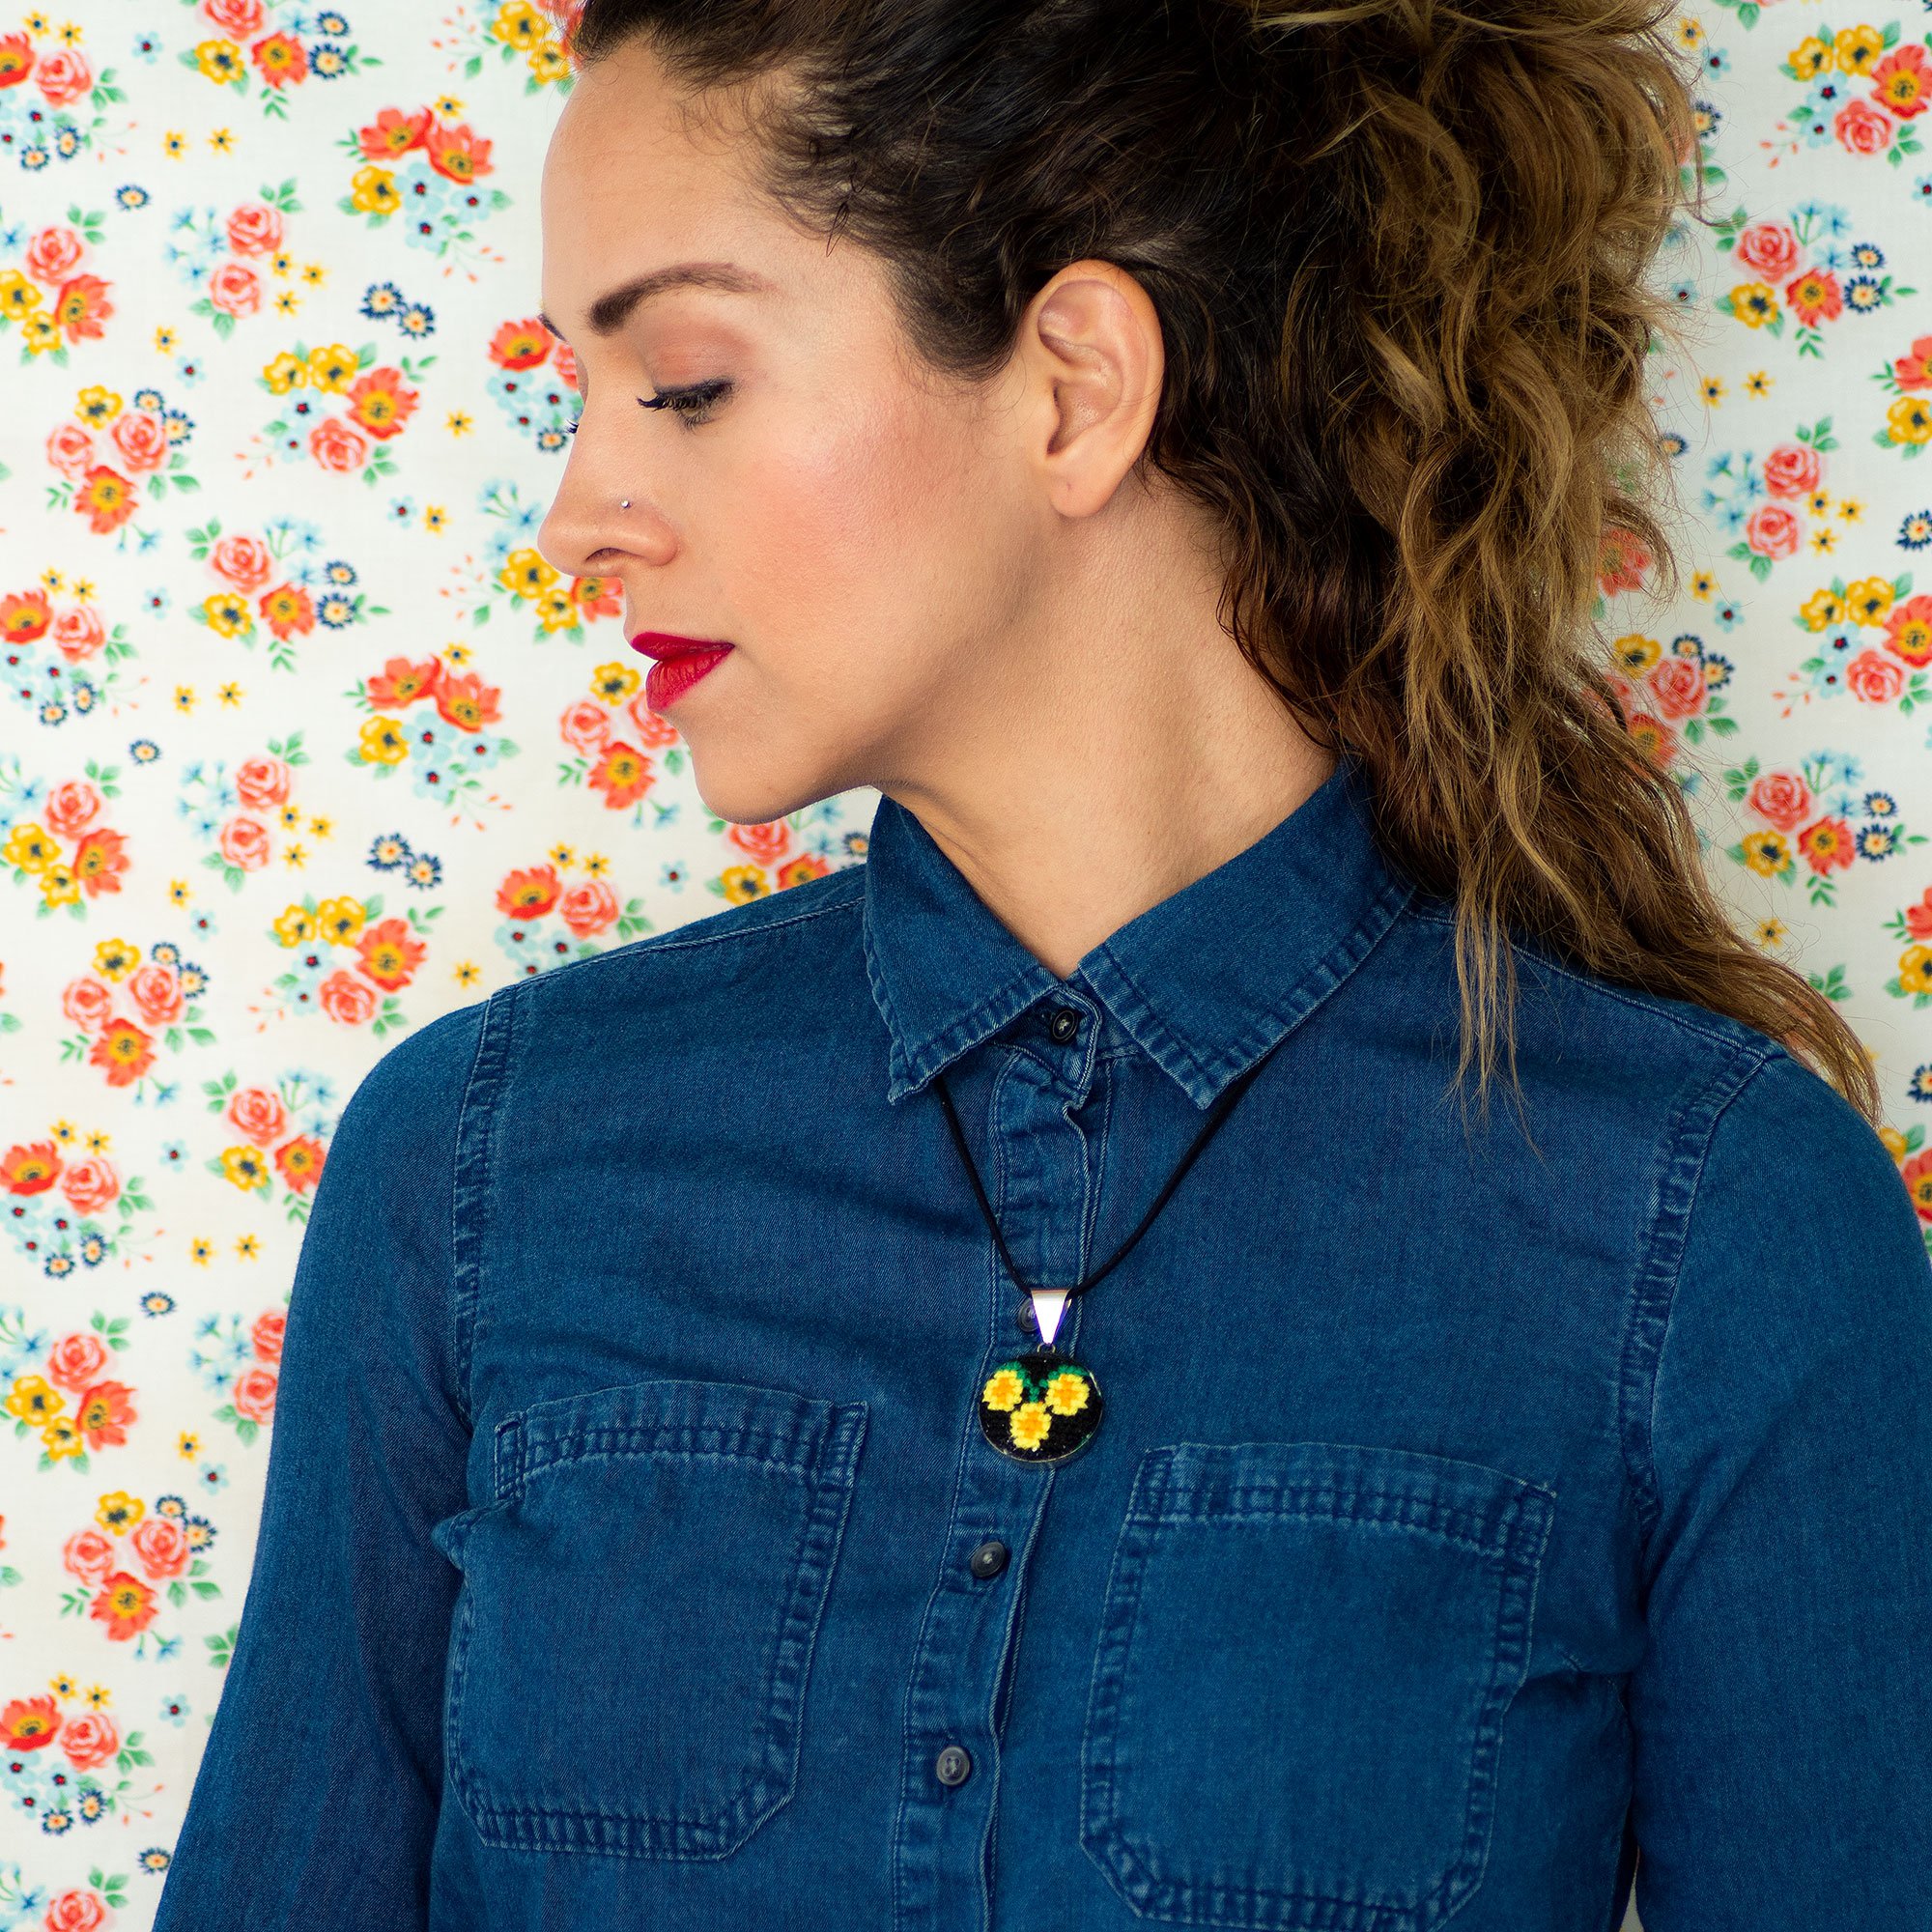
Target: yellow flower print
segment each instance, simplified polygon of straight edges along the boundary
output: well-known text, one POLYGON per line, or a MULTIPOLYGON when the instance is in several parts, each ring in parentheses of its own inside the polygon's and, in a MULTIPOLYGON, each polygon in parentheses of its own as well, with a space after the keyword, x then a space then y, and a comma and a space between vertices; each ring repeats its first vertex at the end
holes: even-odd
POLYGON ((393 719, 375 717, 365 722, 359 731, 359 755, 363 762, 384 765, 396 765, 408 758, 410 748, 408 739, 393 719))
POLYGON ((1892 442, 1912 446, 1922 446, 1932 440, 1932 406, 1919 397, 1902 396, 1892 403, 1888 412, 1888 436, 1892 442))
POLYGON ((59 848, 51 837, 38 824, 28 821, 14 827, 4 847, 0 847, 0 860, 33 873, 43 872, 59 859, 59 848))
POLYGON ((360 359, 355 351, 338 343, 315 349, 309 353, 306 364, 307 379, 310 385, 323 391, 346 391, 355 381, 360 369, 360 359))
POLYGON ((251 1191, 265 1184, 269 1174, 267 1162, 261 1151, 251 1146, 234 1146, 224 1151, 220 1157, 223 1176, 242 1191, 251 1191))
POLYGON ((725 900, 731 904, 738 904, 768 895, 771 889, 762 870, 754 865, 741 865, 724 868, 719 881, 725 900))
POLYGON ((530 48, 526 60, 537 84, 556 84, 568 78, 571 65, 563 52, 554 42, 530 48))
POLYGON ((519 599, 534 601, 557 582, 557 573, 535 549, 526 548, 511 553, 497 575, 497 582, 519 599))
POLYGON ((1848 587, 1847 599, 1850 614, 1861 625, 1874 625, 1880 623, 1891 607, 1893 600, 1893 587, 1890 580, 1877 576, 1856 581, 1848 587))
POLYGON ((298 903, 292 903, 272 922, 272 927, 279 944, 287 949, 304 944, 318 936, 318 927, 315 916, 298 903))
POLYGON ((15 1379, 5 1404, 6 1411, 28 1423, 43 1422, 61 1412, 66 1402, 60 1392, 39 1376, 24 1376, 15 1379))
POLYGON ((1932 947, 1920 945, 1910 949, 1899 958, 1899 983, 1901 991, 1907 995, 1932 995, 1932 947))
POLYGON ((1752 328, 1758 327, 1776 317, 1779 312, 1776 292, 1770 285, 1758 281, 1735 285, 1729 293, 1731 311, 1735 318, 1752 328))
POLYGON ((248 636, 253 632, 253 617, 245 600, 234 592, 216 592, 205 599, 201 608, 210 627, 222 637, 248 636))
POLYGON ((1010 1366, 1004 1366, 987 1380, 982 1389, 981 1400, 986 1406, 1001 1412, 1008 1412, 1016 1407, 1024 1395, 1025 1385, 1021 1375, 1010 1366))
POLYGON ((91 426, 103 426, 113 421, 123 411, 123 397, 99 384, 92 384, 79 390, 74 413, 77 419, 91 426))
POLYGON ((1012 1413, 1009 1423, 1010 1437, 1016 1447, 1030 1451, 1037 1448, 1044 1440, 1049 1432, 1052 1419, 1045 1405, 1037 1400, 1024 1403, 1012 1413))
POLYGON ((1832 42, 1816 35, 1808 37, 1790 52, 1787 63, 1798 79, 1808 82, 1833 64, 1834 55, 1832 42))
POLYGON ((1865 76, 1883 55, 1885 43, 1883 33, 1873 26, 1861 24, 1836 33, 1833 46, 1838 68, 1849 75, 1865 76))
POLYGON ((39 306, 42 297, 40 289, 17 270, 0 270, 0 316, 17 321, 39 306))
POLYGON ((344 895, 323 901, 317 912, 318 927, 323 936, 339 945, 353 944, 361 931, 367 918, 364 904, 352 896, 344 895))
POLYGON ((27 353, 35 355, 59 349, 62 343, 61 329, 54 317, 37 309, 20 318, 23 346, 27 353))
POLYGON ((139 1524, 146 1513, 145 1506, 140 1498, 120 1491, 103 1494, 99 1497, 95 1519, 100 1527, 117 1536, 139 1524))
POLYGON ((95 948, 94 960, 97 971, 111 981, 118 981, 133 971, 139 962, 138 949, 124 939, 115 938, 102 941, 95 948))
POLYGON ((284 351, 262 369, 262 379, 272 394, 285 394, 293 387, 303 386, 307 380, 307 362, 284 351))
POLYGON ((590 688, 593 696, 609 705, 621 704, 637 690, 641 680, 636 668, 612 662, 598 667, 594 672, 590 688))
POLYGON ((1784 835, 1776 831, 1763 831, 1747 837, 1741 843, 1745 861, 1749 869, 1763 876, 1774 876, 1782 872, 1790 863, 1790 853, 1784 835))
POLYGON ((245 79, 246 69, 242 50, 233 41, 217 38, 201 42, 194 49, 196 64, 203 76, 218 84, 231 84, 245 79))
POLYGON ((490 35, 508 46, 522 50, 535 47, 550 38, 549 25, 528 0, 505 0, 487 29, 490 35))
POLYGON ((394 213, 401 207, 401 198, 391 172, 372 164, 359 168, 352 178, 351 190, 352 207, 361 212, 386 215, 394 213))
POLYGON ((49 866, 40 874, 43 900, 50 907, 78 903, 80 895, 78 876, 68 863, 60 862, 49 866))
POLYGON ((1045 1389, 1045 1404, 1058 1416, 1071 1416, 1086 1406, 1090 1396, 1090 1387, 1085 1376, 1075 1371, 1062 1371, 1050 1377, 1045 1389))
POLYGON ((86 1439, 73 1418, 63 1415, 52 1420, 42 1429, 41 1435, 43 1449, 50 1461, 72 1460, 84 1454, 87 1446, 86 1439))
POLYGON ((1820 632, 1840 621, 1845 613, 1844 603, 1837 593, 1829 587, 1821 587, 1801 605, 1801 614, 1806 629, 1812 632, 1820 632))
POLYGON ((1662 645, 1658 639, 1637 634, 1630 634, 1616 639, 1613 649, 1620 664, 1631 675, 1640 676, 1648 672, 1662 657, 1662 645))
POLYGON ((537 601, 536 614, 541 628, 547 632, 569 628, 580 621, 580 612, 574 596, 568 587, 551 587, 537 601))

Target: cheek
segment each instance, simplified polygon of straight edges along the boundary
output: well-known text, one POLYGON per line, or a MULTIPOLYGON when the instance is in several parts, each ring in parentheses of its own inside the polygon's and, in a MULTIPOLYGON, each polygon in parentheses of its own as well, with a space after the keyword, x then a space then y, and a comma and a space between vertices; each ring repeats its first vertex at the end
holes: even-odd
POLYGON ((978 564, 997 543, 1000 497, 996 478, 958 418, 922 400, 889 398, 831 419, 821 413, 765 443, 731 507, 726 547, 737 582, 725 589, 775 670, 810 672, 823 650, 837 651, 849 665, 874 658, 910 668, 942 643, 933 620, 960 622, 973 600, 978 564))

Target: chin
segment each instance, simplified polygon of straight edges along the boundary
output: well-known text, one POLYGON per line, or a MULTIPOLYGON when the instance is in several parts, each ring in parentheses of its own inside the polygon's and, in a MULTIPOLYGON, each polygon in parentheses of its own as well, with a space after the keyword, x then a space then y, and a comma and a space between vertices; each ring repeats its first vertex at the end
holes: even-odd
POLYGON ((802 762, 793 769, 781 768, 781 761, 767 752, 728 753, 720 757, 706 753, 688 741, 695 786, 708 810, 729 823, 745 825, 769 823, 812 804, 842 788, 831 776, 809 772, 802 762))

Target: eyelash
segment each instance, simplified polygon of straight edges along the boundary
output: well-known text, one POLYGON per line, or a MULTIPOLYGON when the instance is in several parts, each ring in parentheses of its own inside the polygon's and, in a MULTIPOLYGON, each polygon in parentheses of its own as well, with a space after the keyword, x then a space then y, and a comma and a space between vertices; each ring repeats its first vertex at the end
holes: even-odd
MULTIPOLYGON (((652 398, 637 398, 640 406, 647 409, 669 409, 681 418, 684 428, 695 428, 707 419, 714 405, 721 401, 732 386, 727 379, 715 380, 678 389, 661 391, 652 398)), ((575 420, 566 426, 566 433, 575 436, 579 421, 575 420)))

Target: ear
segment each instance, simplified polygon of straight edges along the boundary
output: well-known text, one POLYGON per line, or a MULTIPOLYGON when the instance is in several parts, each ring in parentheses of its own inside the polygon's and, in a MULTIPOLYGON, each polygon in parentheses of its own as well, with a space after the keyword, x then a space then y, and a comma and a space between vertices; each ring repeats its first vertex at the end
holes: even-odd
POLYGON ((1029 398, 1040 406, 1028 418, 1041 427, 1031 452, 1053 508, 1069 517, 1087 516, 1103 507, 1141 456, 1154 420, 1164 371, 1164 350, 1157 311, 1141 283, 1116 265, 1100 259, 1083 259, 1061 270, 1035 297, 1022 323, 1018 351, 1029 398))

